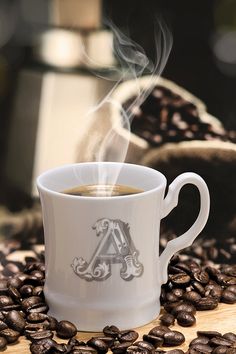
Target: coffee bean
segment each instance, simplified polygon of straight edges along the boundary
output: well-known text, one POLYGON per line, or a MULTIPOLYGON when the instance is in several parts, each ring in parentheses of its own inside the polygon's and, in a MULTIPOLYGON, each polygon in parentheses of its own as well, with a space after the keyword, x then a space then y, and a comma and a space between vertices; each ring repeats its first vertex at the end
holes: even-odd
POLYGON ((190 292, 186 292, 183 296, 183 299, 186 301, 194 304, 195 302, 196 301, 200 299, 201 299, 201 295, 195 291, 188 291, 190 292))
MULTIPOLYGON (((173 308, 172 313, 175 316, 177 316, 179 312, 184 312, 182 311, 187 312, 193 314, 197 313, 196 312, 196 308, 192 304, 184 303, 184 302, 180 304, 173 308)), ((200 301, 199 299, 198 301, 200 301)))
POLYGON ((204 285, 206 285, 209 281, 209 276, 207 272, 202 270, 197 271, 193 272, 193 278, 200 283, 204 285))
POLYGON ((128 348, 127 349, 126 353, 129 354, 148 354, 150 353, 147 349, 141 348, 133 344, 128 348))
POLYGON ((47 304, 42 302, 34 304, 33 305, 28 307, 26 311, 28 312, 26 313, 47 313, 47 312, 49 309, 47 304))
POLYGON ((132 342, 132 343, 136 341, 138 337, 139 336, 137 332, 133 330, 126 330, 124 331, 120 331, 120 333, 118 335, 118 340, 121 342, 132 342))
POLYGON ((46 316, 48 317, 47 320, 49 324, 49 329, 52 330, 56 330, 58 323, 58 322, 55 318, 51 316, 46 316))
POLYGON ((194 346, 196 344, 208 344, 210 339, 208 337, 204 336, 200 336, 196 338, 195 338, 190 342, 189 346, 194 346))
POLYGON ((222 292, 221 301, 221 302, 229 304, 232 304, 236 303, 236 293, 233 292, 227 289, 226 289, 222 292))
POLYGON ((178 301, 173 303, 169 302, 165 302, 164 304, 164 308, 166 312, 171 313, 174 308, 183 303, 182 301, 178 301))
POLYGON ((183 334, 177 331, 169 331, 164 334, 164 345, 167 346, 177 346, 182 344, 185 340, 185 338, 183 334))
POLYGON ((192 344, 191 349, 194 349, 197 353, 208 354, 206 353, 211 353, 213 349, 207 344, 197 343, 193 345, 192 344))
POLYGON ((191 285, 192 285, 195 290, 202 296, 206 295, 205 294, 205 288, 200 283, 196 281, 192 281, 191 285))
POLYGON ((26 337, 29 335, 38 331, 41 331, 49 329, 49 323, 46 321, 39 323, 32 323, 26 324, 25 328, 24 333, 26 337))
POLYGON ((47 339, 43 339, 36 342, 33 342, 30 346, 30 350, 32 354, 47 354, 51 353, 53 348, 54 348, 55 342, 54 340, 46 338, 47 339))
POLYGON ((5 350, 7 345, 7 341, 6 338, 2 337, 0 337, 0 349, 1 351, 5 350))
POLYGON ((220 333, 216 331, 197 331, 197 335, 200 336, 204 336, 211 339, 211 338, 216 337, 221 337, 221 333, 220 333))
POLYGON ((106 353, 108 351, 109 347, 103 340, 98 338, 92 337, 87 343, 87 345, 95 349, 100 353, 106 353))
POLYGON ((177 320, 178 324, 184 327, 188 327, 191 326, 196 323, 196 319, 193 314, 188 312, 182 311, 177 314, 177 320))
POLYGON ((13 305, 14 303, 12 299, 11 298, 11 297, 3 295, 0 295, 0 307, 1 309, 9 305, 13 305))
POLYGON ((116 326, 112 325, 110 326, 108 326, 104 327, 103 331, 104 335, 111 337, 116 338, 119 332, 120 332, 118 328, 116 326))
POLYGON ((191 280, 190 276, 185 273, 178 273, 180 274, 175 274, 170 276, 170 278, 171 282, 175 285, 183 286, 189 284, 190 280, 191 280))
POLYGON ((68 321, 59 321, 57 325, 56 332, 58 336, 65 339, 70 338, 76 335, 77 334, 77 330, 76 326, 72 323, 68 321))
POLYGON ((122 354, 126 353, 127 348, 131 346, 133 344, 130 342, 124 342, 120 343, 116 343, 113 347, 112 345, 111 350, 114 354, 122 354))
POLYGON ((218 305, 218 300, 216 298, 204 297, 206 298, 202 298, 195 302, 195 306, 197 310, 202 311, 207 310, 211 310, 215 309, 218 305))
POLYGON ((234 343, 236 343, 236 334, 235 334, 231 332, 227 332, 229 333, 225 333, 223 336, 223 338, 224 338, 233 342, 234 343))
POLYGON ((22 285, 23 283, 21 279, 17 276, 13 277, 9 279, 8 278, 7 285, 8 287, 12 286, 16 288, 17 289, 19 289, 22 285))
POLYGON ((217 282, 221 285, 225 286, 236 285, 236 277, 229 276, 224 274, 220 274, 218 275, 217 276, 217 282))
POLYGON ((14 310, 9 312, 8 312, 6 316, 6 322, 10 328, 11 328, 16 331, 22 333, 24 329, 26 324, 26 322, 22 315, 21 316, 20 312, 14 310))
POLYGON ((40 331, 32 333, 27 336, 27 338, 34 342, 34 341, 38 341, 44 339, 49 339, 47 338, 52 339, 53 337, 53 332, 49 330, 43 330, 45 331, 40 331))
POLYGON ((55 343, 53 348, 53 352, 58 354, 62 353, 63 354, 67 353, 71 353, 71 349, 70 346, 66 345, 68 344, 60 343, 62 344, 55 343))
POLYGON ((166 294, 166 300, 170 302, 174 302, 178 301, 179 298, 172 292, 170 292, 166 294))
POLYGON ((226 354, 236 354, 236 348, 228 348, 226 352, 226 354))
POLYGON ((208 283, 210 284, 206 285, 205 290, 205 297, 208 297, 209 296, 217 298, 219 300, 221 299, 222 293, 223 290, 222 290, 221 286, 215 283, 212 284, 208 283))
POLYGON ((175 317, 171 314, 168 313, 164 314, 160 317, 161 324, 168 327, 168 326, 173 325, 175 321, 175 317))
POLYGON ((20 310, 21 308, 20 304, 14 304, 14 303, 11 305, 7 305, 1 308, 2 311, 5 312, 11 311, 14 310, 20 310))
POLYGON ((217 348, 216 346, 212 352, 214 354, 225 354, 227 352, 228 348, 229 347, 223 346, 217 346, 217 348))
POLYGON ((81 345, 77 346, 78 345, 74 346, 72 352, 71 350, 70 354, 97 354, 97 351, 93 348, 85 345, 81 345))
POLYGON ((112 347, 115 341, 115 338, 106 336, 101 336, 100 338, 100 336, 97 338, 103 341, 107 344, 110 349, 111 345, 112 347))
POLYGON ((23 285, 19 290, 19 291, 23 298, 24 297, 30 297, 33 293, 33 289, 34 289, 32 285, 23 285))
POLYGON ((143 340, 150 343, 156 348, 160 346, 162 346, 163 342, 164 342, 163 338, 152 335, 146 334, 143 335, 143 340))
POLYGON ((17 301, 21 299, 21 295, 17 289, 15 287, 11 286, 8 289, 8 295, 13 299, 17 301))
POLYGON ((236 285, 231 285, 227 287, 227 291, 228 290, 236 294, 236 285))
POLYGON ((134 345, 139 347, 140 348, 147 350, 149 353, 153 353, 155 352, 155 348, 151 343, 144 341, 138 341, 134 343, 134 345))
POLYGON ((0 333, 0 337, 4 337, 6 339, 8 343, 13 343, 17 341, 20 335, 20 333, 19 332, 12 329, 6 328, 8 329, 1 330, 0 333))
POLYGON ((39 296, 44 297, 43 286, 35 286, 37 287, 33 288, 32 295, 35 296, 39 296))
POLYGON ((178 300, 182 298, 184 294, 184 290, 180 288, 174 288, 172 291, 172 292, 178 299, 178 300))
POLYGON ((192 273, 191 272, 191 269, 190 268, 186 263, 182 262, 177 262, 175 266, 179 269, 183 271, 188 274, 192 273))
POLYGON ((167 326, 161 325, 159 326, 157 326, 151 329, 148 334, 156 337, 163 338, 164 338, 164 334, 168 332, 172 332, 171 331, 167 326))
POLYGON ((229 339, 224 338, 221 336, 218 336, 211 338, 209 342, 210 345, 215 346, 221 346, 219 345, 230 347, 232 345, 232 341, 228 340, 229 339))
POLYGON ((8 326, 4 321, 0 320, 0 331, 4 329, 8 328, 8 326))
POLYGON ((21 304, 23 309, 24 310, 26 311, 34 305, 42 302, 42 299, 40 297, 36 296, 31 296, 23 300, 21 304))
POLYGON ((27 317, 27 321, 33 323, 39 323, 44 321, 48 319, 48 315, 40 313, 30 313, 27 317))

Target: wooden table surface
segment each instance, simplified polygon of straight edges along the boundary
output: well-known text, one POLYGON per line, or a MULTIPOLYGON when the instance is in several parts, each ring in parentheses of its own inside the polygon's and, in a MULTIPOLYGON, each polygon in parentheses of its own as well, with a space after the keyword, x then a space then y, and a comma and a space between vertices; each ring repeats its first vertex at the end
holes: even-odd
MULTIPOLYGON (((215 330, 221 332, 222 334, 228 332, 236 332, 236 304, 234 305, 219 304, 218 308, 211 311, 207 311, 197 312, 196 319, 197 317, 197 323, 193 326, 188 328, 184 328, 177 325, 170 327, 173 329, 181 331, 185 336, 186 342, 178 348, 186 350, 190 341, 196 336, 196 330, 215 330)), ((30 342, 22 337, 18 343, 13 345, 9 345, 7 349, 3 353, 12 354, 18 353, 25 354, 30 353, 29 346, 30 342)), ((152 322, 144 326, 137 329, 141 339, 143 334, 148 333, 150 329, 159 324, 159 320, 157 319, 152 322)), ((77 337, 81 340, 86 340, 97 334, 92 333, 78 332, 77 337)), ((56 338, 57 341, 63 342, 63 341, 56 338)), ((164 348, 164 350, 170 350, 170 348, 164 348)))

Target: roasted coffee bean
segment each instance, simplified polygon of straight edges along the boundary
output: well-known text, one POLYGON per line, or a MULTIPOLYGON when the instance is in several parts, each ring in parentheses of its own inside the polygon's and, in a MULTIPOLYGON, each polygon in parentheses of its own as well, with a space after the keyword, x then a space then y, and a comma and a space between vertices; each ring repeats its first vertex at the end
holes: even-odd
POLYGON ((189 346, 194 346, 196 344, 208 344, 210 339, 208 337, 204 336, 200 336, 196 338, 195 338, 190 342, 189 346))
POLYGON ((175 317, 171 314, 168 313, 164 314, 160 317, 161 324, 168 327, 168 326, 173 325, 175 321, 175 317))
POLYGON ((205 285, 210 281, 209 276, 207 272, 202 270, 198 270, 200 271, 194 271, 192 275, 195 280, 204 285, 205 285))
POLYGON ((190 277, 190 276, 185 273, 178 273, 180 274, 175 274, 170 276, 170 279, 173 284, 179 286, 177 285, 181 286, 185 286, 190 283, 191 278, 190 277))
POLYGON ((103 336, 98 336, 100 337, 96 337, 106 343, 109 348, 113 346, 115 341, 115 338, 111 337, 103 336))
POLYGON ((232 265, 226 265, 228 264, 224 265, 221 268, 222 272, 227 275, 232 277, 236 277, 236 264, 232 265))
POLYGON ((8 278, 7 285, 8 287, 12 286, 16 288, 17 289, 19 289, 22 285, 23 283, 21 279, 17 276, 13 277, 9 279, 8 278))
POLYGON ((9 262, 4 268, 2 272, 3 275, 7 276, 11 276, 16 274, 20 272, 20 269, 17 264, 12 263, 14 262, 9 262))
POLYGON ((222 293, 223 290, 222 290, 221 286, 215 283, 212 284, 208 283, 210 284, 206 285, 205 290, 205 297, 209 297, 208 296, 217 298, 219 300, 221 299, 222 293))
POLYGON ((45 303, 42 302, 34 304, 32 306, 28 307, 26 311, 28 312, 26 313, 47 313, 48 309, 49 309, 47 304, 45 303))
POLYGON ((39 323, 34 323, 26 324, 25 328, 24 333, 26 337, 29 335, 38 331, 41 331, 49 329, 49 323, 46 321, 39 323))
POLYGON ((207 344, 197 343, 193 345, 192 344, 191 349, 194 349, 197 353, 208 354, 206 353, 211 353, 213 349, 207 344))
POLYGON ((13 305, 14 303, 12 299, 11 298, 11 297, 3 295, 0 295, 0 307, 1 309, 9 305, 13 305))
POLYGON ((23 300, 21 304, 23 309, 27 311, 30 308, 34 305, 42 302, 42 299, 40 297, 36 296, 31 296, 23 300))
POLYGON ((236 343, 236 334, 235 334, 231 332, 227 332, 229 333, 225 333, 223 336, 223 338, 224 338, 233 342, 234 343, 236 343))
POLYGON ((116 338, 119 332, 120 332, 118 328, 116 326, 112 325, 110 326, 108 326, 104 327, 103 331, 104 335, 111 337, 116 338))
POLYGON ((70 345, 72 347, 76 345, 78 346, 80 345, 84 345, 84 346, 87 344, 78 340, 74 337, 70 338, 68 341, 68 345, 70 345))
POLYGON ((182 344, 185 340, 185 338, 183 334, 177 331, 169 331, 171 332, 166 332, 164 335, 164 346, 177 346, 182 344))
POLYGON ((45 276, 44 273, 39 270, 35 270, 30 273, 32 277, 33 276, 37 278, 37 279, 41 281, 42 280, 43 280, 45 276))
POLYGON ((31 343, 30 348, 31 353, 34 354, 47 354, 51 353, 53 348, 56 343, 54 340, 46 338, 47 339, 43 339, 36 342, 31 343))
POLYGON ((129 354, 148 354, 150 353, 147 349, 141 348, 133 344, 128 348, 127 349, 126 353, 129 354))
POLYGON ((196 323, 196 319, 193 314, 188 312, 182 311, 177 314, 177 320, 178 324, 184 327, 188 327, 194 325, 196 323))
POLYGON ((191 284, 196 291, 202 296, 206 295, 205 294, 205 289, 199 282, 195 281, 194 280, 191 284))
POLYGON ((223 346, 217 346, 217 348, 216 346, 212 352, 214 354, 225 354, 227 352, 228 348, 229 347, 223 346))
POLYGON ((183 303, 182 301, 178 301, 174 303, 169 302, 165 302, 164 304, 164 308, 166 312, 171 313, 174 308, 183 303))
POLYGON ((47 314, 37 313, 30 313, 27 317, 27 321, 33 323, 39 323, 44 321, 48 319, 48 315, 47 314))
POLYGON ((58 322, 56 330, 57 336, 65 339, 70 338, 76 335, 77 334, 77 330, 76 326, 72 323, 68 321, 62 321, 58 322))
POLYGON ((143 340, 150 343, 156 348, 162 346, 163 342, 164 342, 163 338, 152 335, 144 334, 143 336, 143 340))
POLYGON ((236 348, 228 348, 226 352, 226 354, 236 354, 236 348))
POLYGON ((58 323, 58 322, 54 317, 50 316, 48 316, 47 320, 49 324, 49 329, 52 330, 56 330, 58 323))
POLYGON ((191 272, 191 269, 190 268, 186 263, 182 262, 177 262, 179 263, 176 263, 175 267, 176 267, 181 270, 188 274, 192 273, 191 272))
POLYGON ((211 338, 216 337, 221 337, 221 333, 216 331, 197 331, 197 335, 200 336, 204 336, 211 339, 211 338))
POLYGON ((17 289, 15 287, 11 286, 8 289, 8 295, 13 299, 16 301, 17 301, 21 299, 21 295, 17 289))
POLYGON ((236 303, 236 293, 233 292, 227 289, 223 291, 222 294, 221 298, 221 302, 229 304, 233 304, 236 303))
POLYGON ((0 337, 0 349, 1 351, 5 350, 7 345, 7 341, 6 338, 2 337, 0 337))
POLYGON ((184 312, 182 311, 187 312, 193 314, 197 313, 196 312, 196 309, 194 305, 189 303, 184 303, 184 302, 182 303, 177 306, 173 308, 172 313, 175 316, 177 316, 179 312, 184 312))
POLYGON ((140 348, 144 349, 148 351, 148 353, 153 353, 155 352, 155 348, 151 343, 144 341, 138 341, 136 342, 132 345, 138 346, 140 348))
POLYGON ((211 310, 215 309, 218 305, 218 300, 216 298, 206 297, 204 298, 202 298, 195 302, 195 306, 197 310, 202 311, 207 310, 211 310))
POLYGON ((7 305, 1 308, 2 311, 6 313, 6 312, 14 310, 21 310, 21 308, 20 304, 14 304, 14 303, 11 305, 7 305))
POLYGON ((23 285, 19 290, 20 293, 22 297, 30 297, 33 293, 33 289, 34 289, 32 285, 23 285))
POLYGON ((148 334, 156 337, 163 338, 164 338, 164 334, 168 332, 171 332, 170 328, 166 327, 168 326, 161 325, 159 326, 157 326, 151 329, 148 334))
POLYGON ((231 285, 227 287, 227 290, 232 292, 235 293, 236 293, 236 285, 231 285))
POLYGON ((179 298, 172 292, 168 292, 166 295, 166 300, 169 302, 175 302, 179 300, 179 298))
POLYGON ((138 337, 139 336, 137 332, 133 330, 126 330, 124 331, 120 331, 120 333, 118 335, 118 340, 121 342, 132 342, 132 343, 136 341, 138 337))
POLYGON ((20 312, 14 310, 9 312, 8 312, 6 316, 5 320, 9 327, 16 331, 22 333, 24 329, 26 324, 26 322, 22 315, 21 316, 20 312))
POLYGON ((233 344, 232 341, 222 337, 223 336, 218 336, 211 338, 209 342, 210 345, 215 346, 220 346, 220 345, 229 347, 233 344))
POLYGON ((17 341, 20 335, 20 333, 12 329, 6 328, 8 329, 3 329, 5 330, 0 331, 0 337, 4 337, 7 341, 9 343, 13 343, 17 341))
POLYGON ((32 295, 35 296, 39 296, 44 297, 43 286, 37 286, 34 288, 33 289, 32 295))
POLYGON ((224 274, 220 274, 218 275, 217 276, 217 282, 221 285, 225 286, 236 285, 236 277, 230 276, 224 274))
POLYGON ((184 290, 180 288, 174 288, 172 291, 172 292, 178 299, 178 300, 182 298, 184 294, 184 290))
POLYGON ((195 291, 191 291, 184 293, 183 298, 185 301, 190 302, 194 304, 195 302, 196 301, 200 299, 201 299, 201 295, 195 291))
POLYGON ((4 321, 0 320, 0 331, 4 329, 8 328, 8 326, 4 321))
POLYGON ((54 338, 53 337, 53 332, 49 330, 43 330, 45 331, 40 331, 32 333, 27 336, 28 339, 32 341, 36 341, 49 338, 50 339, 54 338))
POLYGON ((74 346, 71 352, 69 353, 72 354, 97 354, 97 351, 93 348, 88 346, 80 345, 78 346, 74 346))
POLYGON ((114 354, 122 354, 126 353, 127 348, 131 346, 133 344, 130 342, 124 342, 120 343, 116 343, 113 347, 112 345, 111 350, 114 354))
POLYGON ((100 353, 105 353, 107 352, 109 348, 108 344, 103 341, 103 340, 98 338, 92 337, 87 343, 87 345, 95 349, 100 353))

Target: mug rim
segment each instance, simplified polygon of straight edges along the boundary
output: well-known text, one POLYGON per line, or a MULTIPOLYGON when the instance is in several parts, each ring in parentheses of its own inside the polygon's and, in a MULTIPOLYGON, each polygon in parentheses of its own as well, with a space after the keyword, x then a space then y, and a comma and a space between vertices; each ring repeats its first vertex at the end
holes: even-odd
POLYGON ((85 162, 69 164, 64 164, 64 165, 49 169, 39 175, 36 179, 36 183, 39 193, 41 190, 47 193, 58 197, 70 199, 85 200, 93 201, 110 200, 117 200, 121 199, 123 200, 129 198, 140 198, 147 195, 159 190, 164 187, 165 188, 167 184, 167 180, 165 176, 159 171, 147 166, 130 163, 110 162, 106 161, 104 162, 85 162), (73 195, 55 191, 51 189, 46 187, 42 184, 41 179, 51 173, 63 170, 71 167, 72 168, 76 166, 85 165, 98 165, 101 164, 108 164, 130 166, 134 166, 137 168, 149 170, 156 173, 161 179, 161 183, 155 187, 139 193, 126 195, 109 196, 103 197, 105 196, 85 196, 73 195))

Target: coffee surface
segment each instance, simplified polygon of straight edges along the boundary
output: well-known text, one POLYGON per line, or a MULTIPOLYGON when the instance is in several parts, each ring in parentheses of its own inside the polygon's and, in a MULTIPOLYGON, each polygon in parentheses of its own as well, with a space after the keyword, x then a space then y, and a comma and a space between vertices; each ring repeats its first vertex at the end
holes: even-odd
POLYGON ((143 192, 143 190, 130 186, 125 185, 121 185, 115 184, 117 185, 103 184, 95 184, 91 185, 81 185, 62 191, 62 193, 72 195, 78 196, 95 197, 105 197, 122 196, 136 194, 143 192))

